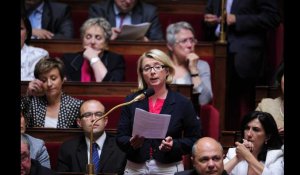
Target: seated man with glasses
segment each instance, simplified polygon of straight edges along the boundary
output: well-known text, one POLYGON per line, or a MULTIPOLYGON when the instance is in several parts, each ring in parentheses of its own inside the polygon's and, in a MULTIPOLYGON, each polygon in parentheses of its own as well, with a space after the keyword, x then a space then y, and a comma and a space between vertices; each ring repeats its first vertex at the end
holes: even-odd
POLYGON ((197 44, 197 40, 195 39, 194 30, 190 24, 184 21, 171 24, 167 27, 166 36, 167 45, 169 52, 171 58, 175 69, 175 74, 173 80, 173 84, 193 84, 193 90, 194 94, 200 94, 198 97, 198 101, 200 105, 204 105, 208 103, 212 100, 213 96, 211 84, 211 75, 210 68, 209 64, 205 61, 200 59, 198 55, 195 52, 195 45, 197 44))
POLYGON ((21 163, 20 174, 23 175, 56 175, 56 173, 50 169, 41 165, 38 160, 32 159, 30 157, 30 145, 28 139, 23 135, 21 135, 21 145, 20 149, 21 157, 21 163))
POLYGON ((126 161, 125 163, 125 153, 120 150, 116 143, 115 137, 107 134, 104 129, 107 124, 108 120, 107 116, 97 121, 93 127, 92 123, 103 115, 105 111, 105 107, 97 100, 88 100, 83 102, 80 108, 80 115, 77 119, 77 124, 84 130, 84 135, 65 142, 62 145, 59 152, 57 170, 59 172, 87 172, 86 168, 90 155, 90 133, 92 128, 94 141, 93 146, 96 142, 97 151, 98 155, 94 155, 94 150, 93 152, 93 163, 95 168, 95 173, 114 173, 123 174, 126 161), (94 158, 98 157, 97 163, 94 162, 94 158))

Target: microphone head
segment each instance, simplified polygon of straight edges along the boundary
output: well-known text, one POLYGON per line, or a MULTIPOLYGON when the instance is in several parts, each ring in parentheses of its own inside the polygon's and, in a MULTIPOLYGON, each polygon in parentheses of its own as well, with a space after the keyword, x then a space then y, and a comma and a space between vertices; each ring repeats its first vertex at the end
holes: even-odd
POLYGON ((153 95, 154 95, 155 92, 153 88, 149 88, 144 91, 143 90, 143 94, 146 96, 144 97, 149 97, 153 95))

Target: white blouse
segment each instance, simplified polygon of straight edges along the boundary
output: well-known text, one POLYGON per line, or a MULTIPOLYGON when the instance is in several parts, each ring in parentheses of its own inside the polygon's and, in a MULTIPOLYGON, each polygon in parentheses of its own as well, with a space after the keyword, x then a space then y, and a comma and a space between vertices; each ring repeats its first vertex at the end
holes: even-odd
POLYGON ((21 81, 30 81, 35 79, 34 74, 34 69, 36 64, 41 58, 48 57, 49 55, 47 51, 41 48, 34 47, 24 44, 23 48, 21 50, 21 81))

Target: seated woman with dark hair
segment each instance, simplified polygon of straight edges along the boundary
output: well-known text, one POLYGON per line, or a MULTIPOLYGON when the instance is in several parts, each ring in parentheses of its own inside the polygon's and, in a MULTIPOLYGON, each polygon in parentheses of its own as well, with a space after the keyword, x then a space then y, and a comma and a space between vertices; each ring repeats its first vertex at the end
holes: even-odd
POLYGON ((242 142, 236 142, 236 148, 230 148, 228 152, 224 161, 225 169, 229 174, 246 175, 250 174, 271 175, 284 175, 284 163, 282 145, 282 141, 280 137, 278 132, 276 123, 274 119, 271 114, 265 112, 255 111, 248 114, 243 118, 241 126, 241 134, 242 142))
POLYGON ((77 127, 76 119, 79 114, 79 110, 82 100, 76 99, 63 93, 62 90, 62 86, 64 82, 64 65, 62 61, 58 58, 43 58, 36 64, 34 72, 35 79, 29 83, 27 91, 27 95, 21 98, 21 108, 24 112, 24 116, 28 122, 27 127, 39 127, 62 128, 68 128, 77 127))

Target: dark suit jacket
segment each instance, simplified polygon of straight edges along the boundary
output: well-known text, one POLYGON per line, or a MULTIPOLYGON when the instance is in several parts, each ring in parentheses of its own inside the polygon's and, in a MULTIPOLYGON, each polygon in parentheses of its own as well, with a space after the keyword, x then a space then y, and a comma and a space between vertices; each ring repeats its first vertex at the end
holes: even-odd
POLYGON ((30 174, 28 175, 58 175, 57 173, 48 168, 41 165, 37 160, 31 159, 31 165, 30 174))
MULTIPOLYGON (((279 25, 280 19, 278 4, 276 0, 234 0, 231 9, 230 13, 236 15, 236 24, 232 25, 227 28, 228 39, 229 53, 233 53, 235 57, 234 63, 236 68, 237 73, 243 78, 252 77, 256 77, 259 75, 263 61, 263 59, 266 43, 266 37, 267 31, 276 27, 279 25)), ((208 6, 206 10, 207 13, 220 14, 220 0, 208 0, 208 6)))
MULTIPOLYGON (((81 136, 67 141, 63 143, 60 149, 58 157, 57 172, 86 172, 86 166, 88 162, 87 147, 84 134, 81 136)), ((120 150, 116 144, 115 137, 111 136, 106 133, 106 137, 100 157, 100 173, 114 173, 123 174, 126 163, 125 153, 120 150)))
MULTIPOLYGON (((50 2, 47 0, 45 0, 44 3, 42 18, 42 28, 54 33, 55 34, 53 38, 54 39, 69 39, 73 38, 74 33, 74 29, 73 24, 71 17, 71 7, 66 4, 54 2, 50 2)), ((27 13, 30 14, 30 13, 31 12, 27 13)))
MULTIPOLYGON (((104 81, 123 81, 125 76, 125 62, 123 56, 109 51, 105 51, 101 59, 101 60, 107 69, 108 71, 103 80, 104 81)), ((82 55, 82 51, 77 53, 72 53, 64 54, 62 57, 65 67, 65 71, 67 78, 68 81, 81 81, 81 68, 83 64, 84 59, 82 55)))
MULTIPOLYGON (((137 4, 135 6, 132 10, 132 24, 137 24, 145 22, 151 22, 151 25, 146 35, 150 40, 164 40, 160 22, 158 16, 157 9, 154 5, 147 4, 139 0, 137 0, 137 4)), ((113 9, 114 0, 105 0, 107 1, 102 1, 99 3, 92 4, 89 9, 89 16, 90 18, 95 17, 103 17, 110 23, 112 27, 116 27, 115 17, 116 19, 115 13, 113 9)))
MULTIPOLYGON (((200 175, 202 174, 198 174, 196 170, 194 169, 190 170, 188 170, 175 173, 174 175, 200 175)), ((222 174, 220 175, 228 175, 228 173, 224 170, 222 174)))
MULTIPOLYGON (((159 150, 159 146, 161 143, 162 139, 145 139, 142 147, 135 150, 131 147, 129 140, 131 139, 134 117, 136 107, 142 109, 149 111, 148 98, 123 107, 121 111, 121 116, 119 121, 117 139, 117 143, 122 150, 127 153, 127 159, 133 162, 137 163, 141 163, 146 161, 150 159, 149 153, 151 145, 153 152, 153 158, 159 162, 164 163, 171 163, 176 162, 182 160, 182 155, 189 154, 194 143, 201 135, 200 119, 198 118, 191 101, 182 95, 176 92, 169 90, 168 94, 164 102, 161 112, 161 114, 171 114, 171 119, 166 136, 171 136, 173 139, 173 146, 170 152, 163 152, 159 150)), ((130 94, 127 98, 126 96, 126 101, 130 101, 140 93, 130 94)))

